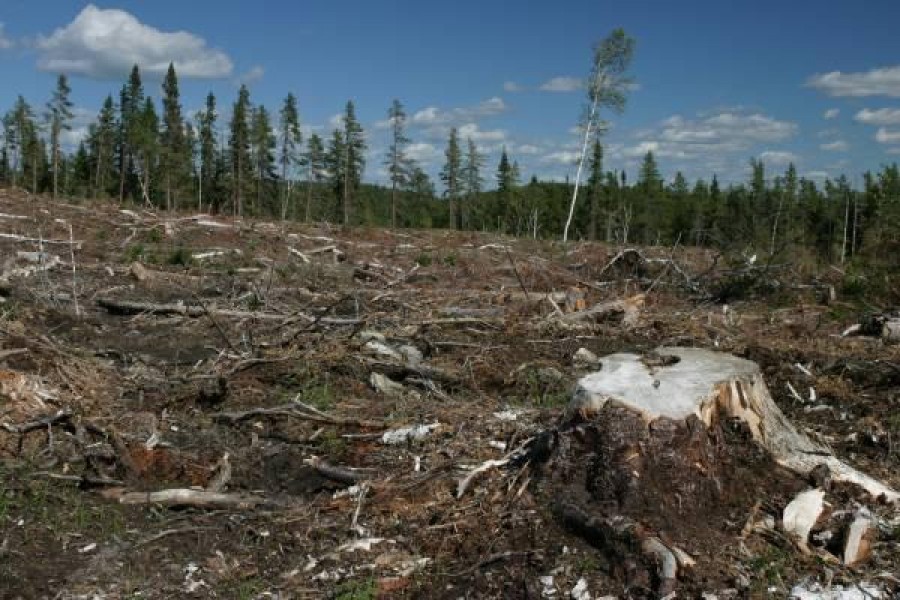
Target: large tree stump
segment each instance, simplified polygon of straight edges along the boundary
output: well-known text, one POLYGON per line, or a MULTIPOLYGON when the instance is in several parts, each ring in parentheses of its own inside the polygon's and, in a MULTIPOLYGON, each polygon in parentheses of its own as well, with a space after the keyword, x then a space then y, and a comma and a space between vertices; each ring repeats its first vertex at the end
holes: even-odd
POLYGON ((709 428, 722 418, 734 418, 746 424, 755 440, 781 465, 805 477, 819 465, 827 466, 834 480, 858 485, 876 498, 882 497, 889 502, 900 501, 898 492, 841 461, 827 448, 798 431, 772 400, 759 368, 755 363, 731 355, 702 349, 673 347, 660 349, 647 357, 625 353, 608 356, 602 360, 602 369, 581 379, 571 406, 572 410, 585 414, 595 413, 610 401, 633 410, 650 423, 662 417, 675 420, 684 420, 694 414, 709 428))
POLYGON ((795 495, 815 483, 826 466, 833 481, 845 481, 880 499, 897 502, 897 492, 839 460, 831 451, 799 431, 773 402, 757 364, 723 353, 691 348, 661 348, 649 355, 615 354, 601 359, 601 369, 580 380, 563 425, 543 438, 531 454, 540 475, 535 491, 552 506, 560 524, 597 547, 609 573, 632 592, 639 588, 650 590, 648 596, 665 596, 674 588, 673 564, 677 564, 677 578, 690 577, 693 556, 706 583, 730 584, 709 578, 709 573, 728 573, 735 559, 722 551, 734 546, 755 506, 786 507, 795 495))

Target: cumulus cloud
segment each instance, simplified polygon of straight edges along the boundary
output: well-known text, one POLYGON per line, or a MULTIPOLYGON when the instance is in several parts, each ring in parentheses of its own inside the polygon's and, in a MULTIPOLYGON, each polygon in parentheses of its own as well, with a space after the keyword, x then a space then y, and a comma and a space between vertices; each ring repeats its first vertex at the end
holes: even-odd
POLYGON ((506 81, 503 85, 503 91, 510 93, 515 93, 524 91, 524 87, 513 81, 506 81))
POLYGON ((498 129, 492 130, 481 130, 476 123, 468 123, 458 127, 458 133, 461 140, 465 140, 470 139, 477 144, 478 143, 492 142, 496 143, 505 141, 507 138, 507 131, 498 129))
POLYGON ((511 150, 518 154, 531 155, 537 155, 541 153, 541 148, 535 145, 531 144, 524 144, 516 146, 511 150))
POLYGON ((692 118, 675 115, 661 122, 659 126, 638 132, 636 144, 622 147, 609 153, 615 158, 638 158, 651 151, 658 157, 690 160, 720 158, 727 154, 745 153, 758 144, 780 142, 792 137, 797 131, 797 124, 779 120, 763 114, 730 109, 726 109, 692 118))
POLYGON ((265 71, 262 66, 256 65, 240 76, 237 81, 240 84, 251 85, 261 80, 265 76, 265 71))
POLYGON ((837 140, 829 143, 825 143, 820 145, 820 149, 825 151, 838 152, 844 152, 848 150, 849 146, 847 142, 843 140, 837 140))
POLYGON ((439 152, 433 144, 421 142, 409 144, 405 149, 406 157, 420 163, 427 164, 439 156, 439 152))
POLYGON ((6 50, 11 48, 15 45, 12 39, 8 37, 5 31, 5 24, 0 21, 0 50, 6 50))
POLYGON ((768 165, 785 166, 791 163, 795 163, 799 161, 798 155, 787 151, 781 151, 767 150, 760 154, 759 159, 768 165))
POLYGON ((209 47, 204 39, 186 31, 165 32, 142 23, 130 13, 117 9, 101 9, 89 3, 71 23, 56 30, 48 36, 39 36, 36 43, 38 54, 38 66, 41 70, 83 76, 96 79, 118 79, 126 75, 133 65, 137 64, 145 74, 163 76, 171 62, 182 78, 211 79, 229 77, 233 70, 232 60, 223 51, 209 47))
POLYGON ((508 107, 502 98, 494 96, 473 106, 455 108, 446 110, 433 106, 429 106, 414 113, 411 119, 411 124, 422 126, 454 125, 500 114, 508 110, 508 107))
POLYGON ((840 113, 840 109, 834 108, 826 110, 823 114, 823 118, 827 120, 831 120, 837 118, 840 113))
POLYGON ((875 138, 877 142, 884 144, 895 144, 900 143, 900 130, 889 130, 884 127, 878 128, 875 138))
POLYGON ((557 151, 545 155, 541 158, 541 162, 546 163, 551 163, 565 165, 570 165, 576 163, 580 160, 580 152, 574 151, 557 151))
POLYGON ((807 81, 807 85, 817 89, 831 96, 842 97, 856 97, 879 96, 900 97, 900 65, 888 67, 878 68, 863 72, 847 73, 836 71, 814 75, 807 81))
POLYGON ((865 124, 882 126, 889 125, 900 125, 900 109, 896 108, 885 108, 874 110, 866 108, 859 111, 853 118, 857 121, 865 124))
POLYGON ((343 129, 344 125, 343 114, 339 113, 331 116, 328 121, 329 126, 333 129, 343 129))
POLYGON ((584 85, 583 79, 565 76, 559 76, 551 79, 542 84, 539 89, 542 91, 564 93, 577 91, 582 89, 584 85))

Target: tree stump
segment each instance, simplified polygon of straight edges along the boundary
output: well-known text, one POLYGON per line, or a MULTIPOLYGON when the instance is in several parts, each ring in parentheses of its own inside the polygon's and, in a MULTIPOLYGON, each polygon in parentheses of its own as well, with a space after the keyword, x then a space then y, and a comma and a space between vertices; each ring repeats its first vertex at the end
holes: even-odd
POLYGON ((563 425, 545 437, 533 457, 541 476, 535 492, 549 501, 560 524, 600 549, 608 571, 631 590, 646 588, 649 596, 667 596, 674 587, 676 578, 688 576, 694 558, 704 565, 703 573, 728 571, 734 558, 725 557, 722 549, 732 548, 759 502, 784 508, 796 494, 819 481, 825 467, 833 481, 856 485, 876 499, 891 502, 900 500, 898 492, 841 461, 827 448, 799 431, 773 402, 757 364, 723 353, 691 348, 661 348, 647 355, 615 354, 601 359, 601 369, 580 379, 563 425))

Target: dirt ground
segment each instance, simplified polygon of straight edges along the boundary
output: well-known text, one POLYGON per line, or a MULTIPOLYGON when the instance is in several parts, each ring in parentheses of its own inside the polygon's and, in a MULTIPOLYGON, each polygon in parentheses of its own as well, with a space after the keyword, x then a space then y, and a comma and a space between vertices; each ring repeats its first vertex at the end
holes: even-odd
MULTIPOLYGON (((855 466, 895 488, 900 487, 900 347, 867 337, 839 336, 877 301, 843 298, 839 273, 778 270, 779 287, 762 298, 716 303, 709 292, 730 275, 711 251, 645 247, 639 256, 598 243, 561 244, 473 233, 344 229, 191 215, 166 215, 108 204, 65 204, 0 190, 0 272, 10 274, 0 292, 0 598, 569 598, 582 578, 591 597, 654 597, 653 586, 627 576, 628 548, 620 560, 564 523, 553 506, 569 500, 603 502, 615 486, 604 468, 615 447, 572 442, 544 466, 519 461, 488 468, 460 486, 474 467, 503 457, 561 424, 576 380, 590 370, 572 361, 577 350, 647 352, 661 345, 692 346, 731 352, 759 363, 775 401, 797 426, 855 466), (646 292, 637 323, 627 326, 620 319, 565 320, 563 314, 646 292), (150 491, 215 488, 244 503, 203 507, 142 502, 150 491), (418 424, 420 434, 387 444, 383 434, 418 424)), ((742 533, 752 510, 775 517, 808 482, 780 469, 737 429, 722 428, 714 439, 676 431, 666 440, 705 452, 719 442, 732 448, 716 468, 728 476, 714 501, 690 507, 671 502, 664 476, 635 493, 616 496, 619 510, 686 550, 698 564, 679 580, 678 597, 787 598, 796 583, 878 587, 890 598, 900 590, 900 522, 896 510, 839 485, 828 496, 833 514, 866 504, 880 521, 871 559, 853 568, 828 559, 829 540, 807 554, 776 528, 742 533)), ((591 434, 607 441, 614 436, 600 422, 591 434)))

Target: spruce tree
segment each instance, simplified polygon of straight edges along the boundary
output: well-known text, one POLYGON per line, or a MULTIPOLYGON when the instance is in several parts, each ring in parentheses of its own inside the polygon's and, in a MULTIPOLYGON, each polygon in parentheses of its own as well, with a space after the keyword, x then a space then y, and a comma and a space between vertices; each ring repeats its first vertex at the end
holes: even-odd
POLYGON ((139 67, 134 64, 127 83, 120 92, 119 151, 120 182, 119 197, 120 202, 124 201, 128 179, 132 171, 131 167, 134 160, 134 149, 141 134, 140 129, 141 112, 145 108, 143 87, 139 67))
POLYGON ((603 147, 599 140, 595 140, 593 145, 590 164, 590 172, 588 182, 588 191, 590 202, 590 228, 589 235, 590 239, 594 240, 598 239, 598 224, 600 217, 603 192, 603 147))
POLYGON ((59 168, 61 151, 61 132, 71 130, 70 123, 73 116, 72 111, 72 103, 69 98, 71 90, 65 75, 60 73, 57 80, 56 88, 47 106, 48 111, 47 118, 50 131, 51 155, 53 181, 52 186, 52 197, 57 199, 58 191, 59 168))
POLYGON ((254 176, 256 181, 256 197, 254 209, 254 214, 263 214, 264 210, 263 203, 263 192, 267 189, 269 184, 275 177, 275 160, 276 140, 272 132, 271 121, 268 110, 261 104, 252 111, 251 122, 251 150, 253 161, 254 176))
POLYGON ((405 133, 407 115, 400 101, 395 99, 388 111, 388 121, 391 127, 391 142, 388 149, 386 159, 384 163, 387 168, 391 184, 391 227, 395 228, 397 224, 397 203, 398 192, 408 180, 410 175, 410 163, 405 153, 405 147, 409 144, 410 140, 405 133))
POLYGON ((462 190, 462 157, 457 128, 451 128, 445 153, 445 163, 440 175, 441 179, 445 186, 445 195, 449 201, 451 227, 462 230, 462 210, 460 198, 462 190))
POLYGON ((92 129, 89 138, 90 153, 93 161, 92 194, 94 198, 98 198, 100 194, 107 192, 107 187, 114 177, 114 169, 113 160, 116 148, 116 108, 112 96, 108 94, 98 115, 96 124, 92 129))
POLYGON ((290 92, 285 100, 280 113, 280 153, 279 160, 281 167, 281 218, 283 222, 287 217, 290 194, 293 187, 290 180, 293 167, 299 162, 298 149, 302 143, 302 134, 300 126, 300 120, 296 97, 290 92))
POLYGON ((342 186, 343 208, 343 221, 345 225, 350 224, 353 211, 353 196, 360 185, 365 167, 365 158, 366 144, 363 129, 356 117, 353 101, 348 101, 346 105, 343 120, 343 176, 342 186))
POLYGON ((340 221, 345 213, 344 195, 346 176, 346 158, 347 153, 345 146, 344 136, 341 130, 335 129, 332 133, 325 159, 330 182, 335 202, 333 213, 334 218, 340 221))
POLYGON ((204 193, 208 199, 208 203, 212 211, 217 211, 219 207, 219 198, 216 187, 218 168, 218 155, 216 122, 218 117, 216 109, 216 99, 213 93, 209 92, 207 96, 204 109, 197 113, 199 154, 200 173, 199 180, 199 200, 200 208, 202 212, 204 193))
POLYGON ((251 109, 249 91, 246 86, 242 85, 239 91, 238 98, 233 107, 230 129, 229 146, 232 175, 232 191, 233 209, 235 216, 243 216, 243 193, 251 171, 249 118, 251 109))
POLYGON ((185 123, 183 117, 177 76, 174 65, 170 63, 162 86, 163 94, 163 125, 161 135, 161 167, 165 182, 166 205, 169 210, 177 208, 178 202, 178 192, 185 184, 191 173, 191 159, 190 150, 185 135, 185 123))
POLYGON ((306 204, 304 214, 304 222, 310 222, 312 206, 314 200, 313 193, 314 187, 318 188, 324 179, 327 167, 325 149, 321 137, 316 134, 312 134, 309 138, 307 144, 307 149, 301 160, 301 164, 305 167, 307 187, 306 192, 306 204))

